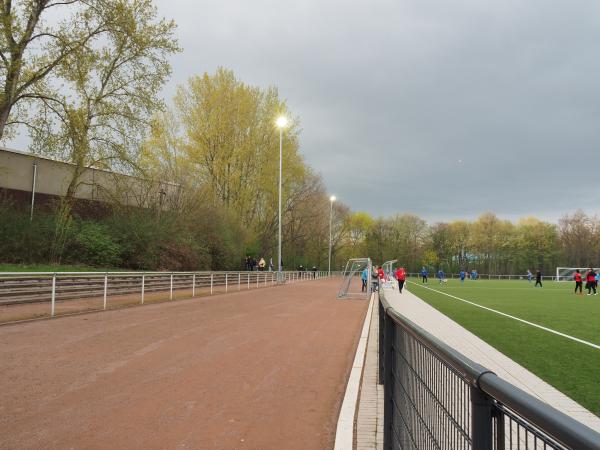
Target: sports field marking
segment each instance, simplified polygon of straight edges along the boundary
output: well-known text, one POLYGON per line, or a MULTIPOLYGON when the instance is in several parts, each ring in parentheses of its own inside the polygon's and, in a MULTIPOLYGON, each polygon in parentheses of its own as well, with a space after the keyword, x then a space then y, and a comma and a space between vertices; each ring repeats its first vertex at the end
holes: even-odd
POLYGON ((410 283, 425 289, 427 289, 463 302, 500 315, 526 324, 538 328, 556 335, 558 335, 574 341, 580 343, 584 344, 596 349, 600 350, 600 345, 595 344, 575 337, 543 326, 532 322, 527 321, 518 317, 510 315, 494 309, 469 301, 445 292, 422 285, 411 281, 410 283))

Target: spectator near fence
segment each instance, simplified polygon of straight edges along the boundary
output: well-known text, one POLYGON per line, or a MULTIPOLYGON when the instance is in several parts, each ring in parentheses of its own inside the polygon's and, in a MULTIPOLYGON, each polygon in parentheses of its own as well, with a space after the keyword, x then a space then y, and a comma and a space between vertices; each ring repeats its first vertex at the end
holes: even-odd
POLYGON ((421 270, 422 283, 428 283, 428 271, 424 266, 421 270))
POLYGON ((371 279, 372 287, 373 291, 378 291, 379 287, 379 275, 378 268, 377 266, 373 266, 371 275, 372 281, 371 279))
POLYGON ((364 268, 361 274, 361 281, 362 283, 361 292, 366 292, 367 288, 368 274, 368 268, 364 268))

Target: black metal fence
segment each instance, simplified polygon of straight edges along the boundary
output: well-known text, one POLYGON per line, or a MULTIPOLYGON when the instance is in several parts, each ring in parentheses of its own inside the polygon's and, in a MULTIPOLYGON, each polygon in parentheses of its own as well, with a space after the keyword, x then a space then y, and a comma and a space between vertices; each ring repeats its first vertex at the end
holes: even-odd
POLYGON ((589 450, 600 449, 600 434, 501 379, 492 372, 462 355, 401 315, 387 304, 383 288, 379 294, 379 353, 379 382, 384 385, 384 449, 464 449, 487 450, 539 449, 568 449, 589 450))

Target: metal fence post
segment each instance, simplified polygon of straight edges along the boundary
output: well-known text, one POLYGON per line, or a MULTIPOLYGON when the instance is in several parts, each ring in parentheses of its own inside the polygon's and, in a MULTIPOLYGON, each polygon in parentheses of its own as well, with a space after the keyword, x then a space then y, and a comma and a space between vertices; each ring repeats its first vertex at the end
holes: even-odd
POLYGON ((144 300, 145 284, 145 275, 142 275, 142 279, 141 296, 141 304, 144 304, 144 300))
POLYGON ((499 450, 505 449, 505 425, 504 414, 498 409, 494 408, 495 424, 495 435, 496 437, 495 448, 499 450))
POLYGON ((492 404, 489 397, 476 386, 470 387, 471 407, 471 430, 472 448, 479 450, 492 450, 493 437, 492 410, 492 404))
POLYGON ((267 275, 265 272, 264 285, 265 286, 267 286, 267 275))
POLYGON ((384 384, 384 364, 385 350, 384 352, 385 344, 385 310, 382 304, 378 298, 379 324, 379 339, 378 346, 379 356, 378 360, 379 366, 379 375, 378 384, 384 384))
POLYGON ((259 277, 257 272, 256 279, 256 287, 259 288, 259 277))
POLYGON ((226 272, 225 277, 225 291, 227 294, 228 290, 228 275, 226 272))
POLYGON ((210 293, 212 296, 213 292, 213 275, 211 272, 210 281, 210 293))
POLYGON ((193 283, 192 286, 192 297, 195 297, 195 279, 196 275, 194 272, 192 282, 193 283))
POLYGON ((171 274, 170 277, 170 300, 173 300, 173 274, 171 274))
POLYGON ((248 271, 247 278, 247 288, 249 291, 250 287, 250 274, 248 271))
POLYGON ((109 274, 105 273, 104 282, 103 305, 103 309, 106 310, 107 306, 107 295, 108 279, 108 275, 109 274))
POLYGON ((56 287, 56 273, 53 274, 52 282, 51 301, 51 316, 55 316, 55 307, 56 287))
POLYGON ((241 290, 241 273, 238 273, 238 291, 241 290))

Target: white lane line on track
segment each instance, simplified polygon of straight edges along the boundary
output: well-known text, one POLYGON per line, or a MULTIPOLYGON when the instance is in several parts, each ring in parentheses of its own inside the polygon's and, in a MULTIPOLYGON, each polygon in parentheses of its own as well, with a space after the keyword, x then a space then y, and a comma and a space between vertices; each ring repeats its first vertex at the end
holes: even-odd
POLYGON ((530 322, 515 316, 510 315, 494 309, 469 301, 445 292, 441 291, 410 281, 411 284, 439 293, 460 301, 500 315, 526 324, 551 333, 589 346, 596 349, 600 350, 600 345, 595 344, 575 337, 543 326, 535 323, 530 322))

